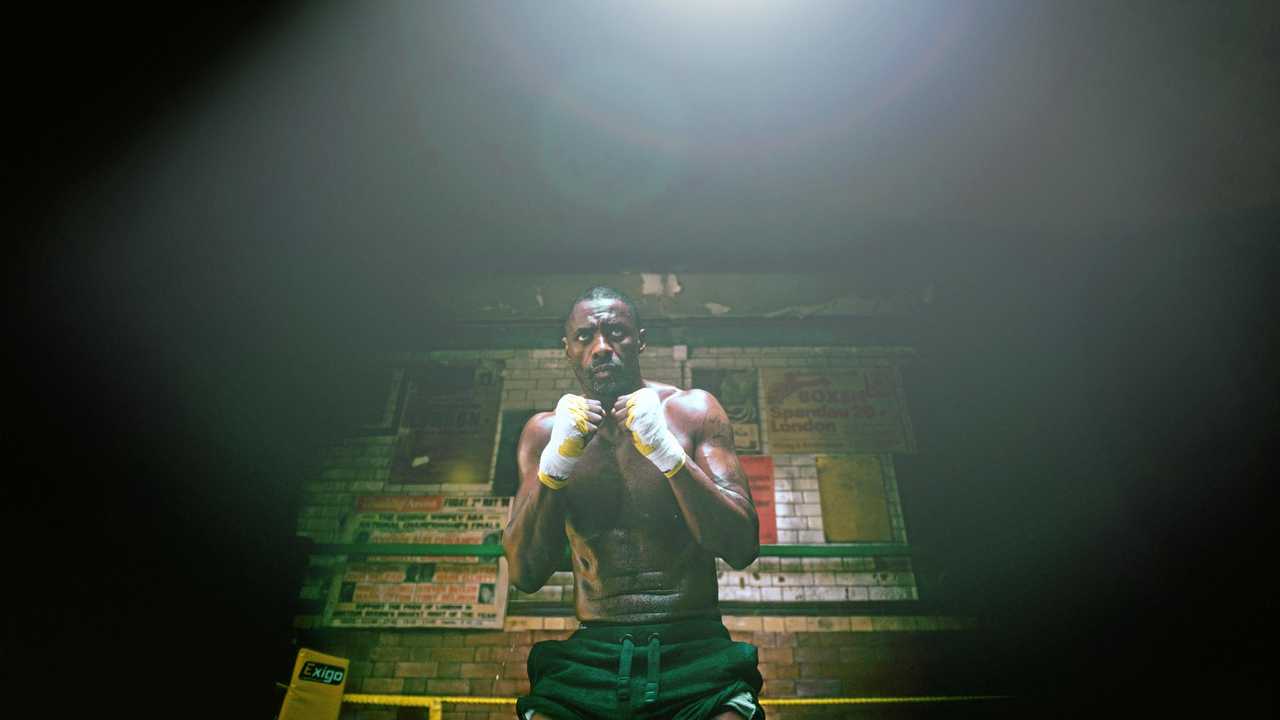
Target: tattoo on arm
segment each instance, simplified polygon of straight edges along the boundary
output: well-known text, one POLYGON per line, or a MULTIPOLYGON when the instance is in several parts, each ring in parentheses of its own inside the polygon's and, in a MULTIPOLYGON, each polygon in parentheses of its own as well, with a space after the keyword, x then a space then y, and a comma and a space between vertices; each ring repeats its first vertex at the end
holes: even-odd
POLYGON ((703 444, 707 447, 707 464, 710 471, 708 475, 721 490, 732 494, 749 503, 749 495, 745 495, 747 482, 736 455, 732 425, 724 411, 717 406, 709 408, 702 427, 703 444), (725 452, 713 452, 720 449, 725 452))
POLYGON ((706 442, 717 447, 733 448, 733 431, 727 417, 723 413, 709 412, 705 420, 703 430, 704 438, 706 442))

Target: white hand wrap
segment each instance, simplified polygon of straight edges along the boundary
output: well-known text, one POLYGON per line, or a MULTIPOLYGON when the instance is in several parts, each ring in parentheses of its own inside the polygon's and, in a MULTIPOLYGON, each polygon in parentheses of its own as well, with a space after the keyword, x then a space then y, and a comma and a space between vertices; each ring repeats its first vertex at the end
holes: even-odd
POLYGON ((575 395, 567 394, 562 396, 556 407, 552 432, 548 443, 541 454, 538 477, 543 484, 554 490, 564 488, 567 478, 583 452, 589 430, 587 414, 588 407, 585 398, 575 395))
POLYGON ((668 429, 661 401, 656 391, 651 388, 643 388, 630 396, 626 404, 628 411, 625 426, 632 431, 633 443, 637 450, 654 464, 668 478, 673 477, 686 463, 686 453, 678 440, 668 429))

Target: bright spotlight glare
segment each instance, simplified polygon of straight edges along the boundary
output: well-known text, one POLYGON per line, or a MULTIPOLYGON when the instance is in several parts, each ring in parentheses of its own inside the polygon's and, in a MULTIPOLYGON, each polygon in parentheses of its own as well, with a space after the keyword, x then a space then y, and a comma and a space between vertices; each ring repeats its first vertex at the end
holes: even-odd
POLYGON ((795 0, 661 0, 657 4, 667 12, 698 22, 705 22, 718 24, 729 23, 756 23, 774 19, 784 12, 793 9, 796 4, 795 0))

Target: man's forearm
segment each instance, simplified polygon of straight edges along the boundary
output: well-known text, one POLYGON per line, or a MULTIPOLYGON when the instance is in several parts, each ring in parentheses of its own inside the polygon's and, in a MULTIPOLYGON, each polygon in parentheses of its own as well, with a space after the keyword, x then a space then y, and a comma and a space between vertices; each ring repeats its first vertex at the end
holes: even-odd
POLYGON ((511 519, 503 535, 504 550, 509 562, 513 585, 525 592, 536 592, 553 571, 564 542, 564 522, 565 500, 552 490, 539 484, 535 484, 516 499, 511 519))
MULTIPOLYGON (((540 588, 559 562, 567 539, 565 535, 565 519, 567 504, 564 489, 554 489, 539 480, 524 483, 515 501, 511 519, 504 534, 504 549, 509 561, 514 584, 524 592, 533 592, 540 588)), ((578 482, 589 481, 575 464, 563 480, 566 486, 578 482)), ((593 436, 587 443, 598 442, 593 436)))
POLYGON ((575 480, 578 459, 594 437, 603 412, 598 401, 566 393, 558 402, 548 428, 546 415, 537 415, 527 423, 518 447, 519 471, 522 482, 503 541, 515 585, 525 591, 537 591, 553 571, 565 544, 565 499, 561 494, 568 483, 575 480))
POLYGON ((684 518, 696 542, 710 552, 725 559, 731 566, 739 569, 751 563, 758 555, 758 519, 752 503, 735 490, 716 483, 697 463, 690 460, 669 481, 684 518))

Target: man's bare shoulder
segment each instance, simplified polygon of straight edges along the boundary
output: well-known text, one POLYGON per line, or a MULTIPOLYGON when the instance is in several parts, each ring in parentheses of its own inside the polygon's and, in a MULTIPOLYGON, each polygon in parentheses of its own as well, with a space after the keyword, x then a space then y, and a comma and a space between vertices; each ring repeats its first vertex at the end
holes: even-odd
POLYGON ((657 383, 647 383, 649 387, 657 390, 668 413, 684 420, 694 426, 700 425, 713 408, 718 408, 719 404, 712 394, 702 389, 683 389, 669 385, 657 383))
POLYGON ((703 412, 712 407, 718 406, 718 402, 711 393, 702 389, 694 388, 685 390, 679 389, 671 395, 670 400, 692 410, 703 412))
POLYGON ((645 379, 644 386, 656 391, 662 403, 675 403, 683 406, 704 402, 706 397, 710 394, 703 390, 697 389, 686 390, 670 384, 645 379))
POLYGON ((527 421, 521 433, 520 443, 535 442, 546 443, 549 439, 553 428, 555 413, 551 411, 543 411, 535 414, 527 421))

